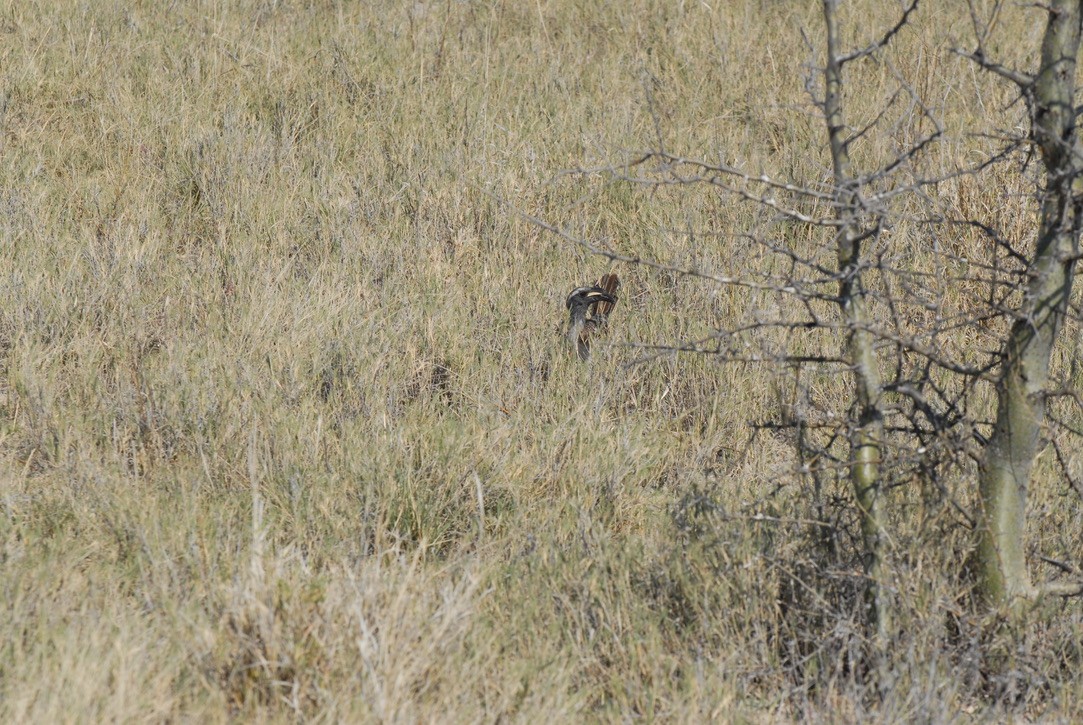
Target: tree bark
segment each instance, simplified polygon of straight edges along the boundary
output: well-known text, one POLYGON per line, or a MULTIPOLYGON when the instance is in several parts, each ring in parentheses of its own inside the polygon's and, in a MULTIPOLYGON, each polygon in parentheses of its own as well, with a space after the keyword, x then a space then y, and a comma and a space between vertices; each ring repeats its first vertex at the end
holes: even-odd
POLYGON ((1083 168, 1075 131, 1074 86, 1080 38, 1081 0, 1052 0, 1048 6, 1048 23, 1043 42, 1040 69, 1033 86, 1031 136, 1040 150, 1046 173, 1042 200, 1040 225, 1026 292, 1004 347, 995 429, 987 445, 980 478, 981 517, 979 522, 977 555, 980 592, 994 606, 1015 604, 1037 596, 1027 568, 1024 545, 1025 512, 1031 468, 1038 450, 1040 429, 1045 417, 1045 389, 1048 382, 1051 352, 1062 325, 1070 294, 1080 235, 1080 199, 1073 196, 1073 185, 1083 168))
POLYGON ((882 641, 891 630, 891 611, 886 595, 885 524, 879 468, 883 430, 880 373, 869 328, 864 299, 861 293, 859 190, 851 169, 842 104, 842 63, 840 54, 835 0, 823 0, 827 37, 824 109, 832 158, 838 223, 837 252, 840 277, 838 301, 848 326, 848 355, 853 371, 858 408, 858 419, 851 432, 851 481, 860 514, 865 552, 865 571, 868 582, 866 591, 869 621, 882 641))

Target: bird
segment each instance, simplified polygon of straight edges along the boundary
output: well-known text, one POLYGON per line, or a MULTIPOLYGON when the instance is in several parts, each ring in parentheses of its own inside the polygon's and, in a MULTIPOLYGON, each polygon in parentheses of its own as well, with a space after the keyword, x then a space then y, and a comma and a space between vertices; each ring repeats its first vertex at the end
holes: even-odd
POLYGON ((566 305, 569 311, 569 325, 567 336, 569 344, 576 352, 581 360, 589 360, 591 340, 607 323, 608 317, 617 302, 616 292, 621 284, 616 274, 604 274, 596 285, 579 287, 573 290, 567 298, 566 305))

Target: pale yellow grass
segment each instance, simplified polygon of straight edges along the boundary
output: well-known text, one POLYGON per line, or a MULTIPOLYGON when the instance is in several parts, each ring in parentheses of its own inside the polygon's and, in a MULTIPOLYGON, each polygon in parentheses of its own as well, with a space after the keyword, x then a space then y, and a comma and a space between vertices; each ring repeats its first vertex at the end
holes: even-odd
MULTIPOLYGON (((621 253, 736 274, 771 260, 738 235, 763 216, 752 206, 701 188, 646 192, 593 175, 560 178, 561 170, 618 163, 655 144, 656 120, 668 149, 814 183, 828 178, 822 131, 803 94, 801 27, 818 40, 818 2, 458 2, 8 3, 0 11, 3 283, 0 287, 0 536, 4 614, 0 628, 0 721, 289 721, 614 721, 950 720, 1003 707, 1001 682, 985 682, 952 564, 966 545, 960 531, 929 551, 911 524, 898 557, 913 579, 901 596, 907 636, 891 661, 894 686, 880 700, 829 650, 810 652, 814 624, 786 619, 778 604, 784 566, 800 564, 811 539, 798 528, 746 522, 745 515, 809 516, 785 436, 751 435, 749 423, 775 416, 782 390, 773 371, 688 355, 625 368, 641 352, 618 344, 599 350, 590 367, 568 360, 558 334, 565 294, 610 266, 521 219, 534 213, 621 253)), ((948 52, 968 26, 962 3, 930 4, 889 57, 944 120, 949 135, 922 163, 941 172, 993 148, 966 132, 1022 123, 1009 91, 948 52)), ((624 293, 613 319, 612 342, 670 343, 701 337, 773 301, 623 264, 624 293)), ((1015 713, 1067 720, 1079 712, 1080 609, 1076 602, 1011 660, 1033 682, 1015 713)), ((1003 175, 1017 194, 966 179, 944 185, 939 203, 1001 213, 1024 244, 1032 216, 1025 180, 1003 175)), ((1079 551, 1079 502, 1052 485, 1035 489, 1044 550, 1079 551)), ((1040 33, 1035 13, 1012 8, 993 37, 1005 63, 1033 64, 1040 33)), ((894 82, 885 65, 867 64, 851 78, 853 123, 873 117, 894 82)), ((844 5, 854 44, 894 19, 894 4, 869 1, 844 5)), ((914 115, 861 150, 860 164, 884 159, 922 128, 914 115)), ((823 376, 824 398, 845 396, 843 378, 823 376)), ((982 248, 969 231, 951 242, 982 248)))

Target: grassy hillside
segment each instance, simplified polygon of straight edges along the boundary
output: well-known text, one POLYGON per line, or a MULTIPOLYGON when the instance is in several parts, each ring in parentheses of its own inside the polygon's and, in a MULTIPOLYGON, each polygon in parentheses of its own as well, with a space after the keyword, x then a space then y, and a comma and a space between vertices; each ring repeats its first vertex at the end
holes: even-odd
MULTIPOLYGON (((4 4, 0 13, 0 250, 0 572, 0 721, 16 722, 268 719, 344 721, 821 720, 931 721, 1012 716, 1070 720, 1083 709, 1083 614, 1076 599, 1012 647, 985 634, 960 569, 971 537, 943 500, 905 489, 896 504, 901 637, 888 662, 890 688, 874 696, 854 652, 861 647, 857 565, 841 561, 829 583, 811 553, 818 528, 801 523, 816 515, 787 436, 749 427, 776 415, 787 389, 773 367, 686 354, 633 365, 645 345, 694 340, 768 310, 773 299, 639 265, 613 264, 523 219, 534 214, 619 254, 734 275, 776 262, 744 234, 764 221, 762 209, 698 186, 652 190, 566 170, 614 167, 654 146, 816 184, 830 176, 822 125, 811 112, 803 79, 822 26, 817 2, 312 2, 75 3, 45 0, 4 4), (625 280, 609 339, 588 366, 569 358, 561 337, 565 294, 613 269, 625 280)), ((949 52, 970 40, 965 3, 928 3, 882 62, 855 69, 847 95, 855 126, 874 117, 903 76, 944 121, 946 138, 921 161, 936 174, 979 159, 996 144, 971 132, 1021 128, 1025 117, 1010 90, 949 52)), ((990 177, 956 179, 935 189, 935 203, 988 215, 1024 246, 1033 227, 1032 180, 1016 166, 990 177)), ((1077 560, 1083 529, 1078 496, 1060 482, 1047 452, 1033 494, 1035 552, 1077 560)), ((989 45, 1004 63, 1032 67, 1040 41, 1040 14, 1012 7, 999 18, 989 45)), ((903 109, 857 153, 857 163, 876 163, 921 132, 921 118, 903 109)), ((893 3, 864 0, 844 5, 848 42, 858 45, 895 19, 893 3)), ((822 498, 850 532, 846 485, 832 481, 822 498)), ((824 400, 846 399, 845 377, 824 374, 812 386, 824 400)), ((968 230, 946 240, 964 254, 982 254, 980 236, 968 230)), ((900 222, 898 247, 921 261, 922 239, 900 222)), ((973 505, 973 479, 943 481, 965 508, 973 505)), ((966 307, 965 290, 945 289, 946 304, 966 307)))

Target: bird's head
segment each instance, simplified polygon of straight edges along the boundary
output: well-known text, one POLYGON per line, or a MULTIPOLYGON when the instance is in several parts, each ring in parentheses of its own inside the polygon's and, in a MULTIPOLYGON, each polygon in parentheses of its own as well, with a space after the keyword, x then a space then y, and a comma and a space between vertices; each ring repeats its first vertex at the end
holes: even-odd
POLYGON ((566 305, 569 309, 573 310, 580 307, 584 308, 599 302, 608 302, 615 303, 617 299, 600 287, 596 286, 587 286, 577 288, 571 292, 566 301, 566 305))

